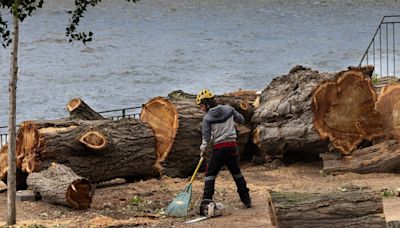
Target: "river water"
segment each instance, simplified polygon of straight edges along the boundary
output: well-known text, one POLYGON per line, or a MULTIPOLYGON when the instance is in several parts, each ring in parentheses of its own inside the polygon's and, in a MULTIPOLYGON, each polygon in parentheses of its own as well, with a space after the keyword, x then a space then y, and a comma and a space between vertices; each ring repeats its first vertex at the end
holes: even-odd
MULTIPOLYGON (((88 10, 79 30, 90 30, 94 32, 94 41, 85 46, 79 43, 69 44, 64 35, 69 16, 65 11, 73 8, 73 0, 47 0, 43 8, 21 24, 19 61, 20 71, 18 83, 17 122, 29 119, 53 119, 67 116, 66 105, 71 98, 80 97, 94 109, 99 111, 140 105, 155 96, 165 95, 177 88, 192 93, 207 87, 217 93, 233 91, 239 88, 261 90, 275 77, 287 73, 296 63, 322 71, 336 71, 358 64, 382 16, 398 14, 400 3, 394 0, 295 0, 143 0, 135 4, 120 0, 104 0, 97 6, 88 10)), ((0 49, 0 125, 8 125, 8 86, 10 49, 0 49)))

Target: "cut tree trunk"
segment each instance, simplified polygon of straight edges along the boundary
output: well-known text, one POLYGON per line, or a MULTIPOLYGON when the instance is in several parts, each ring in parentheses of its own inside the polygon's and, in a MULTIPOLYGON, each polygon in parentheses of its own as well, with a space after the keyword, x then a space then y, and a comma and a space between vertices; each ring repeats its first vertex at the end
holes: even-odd
MULTIPOLYGON (((1 180, 5 183, 7 183, 8 160, 8 144, 6 144, 1 147, 0 152, 0 180, 1 180)), ((26 180, 27 174, 22 172, 23 171, 19 168, 21 165, 23 157, 23 154, 17 154, 16 159, 17 159, 16 168, 17 166, 16 173, 16 186, 17 190, 24 189, 26 189, 26 180)), ((17 139, 17 143, 18 145, 18 141, 17 139)))
POLYGON ((339 73, 333 81, 328 81, 319 85, 316 90, 313 96, 313 110, 314 116, 313 120, 314 126, 320 135, 322 139, 329 139, 333 147, 337 149, 344 155, 348 155, 358 147, 363 140, 371 141, 384 135, 381 115, 375 111, 376 93, 371 83, 370 75, 366 75, 361 68, 353 68, 349 70, 339 73))
POLYGON ((44 202, 69 206, 75 209, 85 209, 89 208, 94 194, 95 188, 88 180, 77 175, 68 167, 60 164, 53 163, 48 169, 37 173, 30 173, 27 179, 28 188, 35 192, 39 192, 44 202))
POLYGON ((269 211, 272 224, 279 228, 294 227, 316 227, 320 228, 324 227, 328 228, 335 227, 371 227, 382 228, 386 227, 386 222, 384 217, 382 200, 378 192, 367 190, 355 190, 355 191, 328 193, 307 193, 283 192, 281 193, 270 191, 268 201, 269 211))
POLYGON ((24 154, 21 166, 22 170, 27 173, 38 172, 48 168, 53 162, 64 164, 71 168, 75 173, 88 179, 95 183, 110 180, 119 177, 127 177, 140 178, 151 177, 155 175, 153 168, 157 158, 155 150, 154 137, 153 131, 148 125, 143 123, 139 120, 131 119, 123 119, 115 121, 110 120, 78 121, 57 120, 55 121, 26 121, 21 124, 18 135, 17 154, 24 154))
POLYGON ((368 147, 351 152, 353 153, 349 156, 338 156, 332 153, 320 154, 320 156, 323 160, 323 171, 328 174, 340 172, 369 173, 392 173, 390 172, 400 173, 400 144, 395 140, 388 140, 381 143, 368 147))
POLYGON ((6 176, 7 178, 8 166, 8 144, 6 144, 2 146, 0 150, 0 180, 5 180, 6 176))
POLYGON ((74 98, 69 101, 67 105, 67 109, 70 114, 70 119, 93 120, 97 120, 106 119, 101 115, 95 111, 82 100, 79 98, 74 98))
MULTIPOLYGON (((149 124, 153 129, 156 138, 157 164, 158 169, 165 175, 175 177, 186 177, 192 174, 199 160, 199 148, 201 143, 202 137, 201 131, 202 127, 202 121, 204 114, 195 103, 193 99, 180 99, 157 97, 143 105, 141 115, 141 120, 149 124)), ((237 126, 239 149, 243 154, 244 147, 247 142, 250 131, 246 126, 237 126)))
POLYGON ((313 128, 312 121, 313 115, 311 107, 311 97, 314 89, 323 81, 334 78, 334 74, 326 73, 322 73, 300 66, 296 66, 286 75, 274 79, 262 93, 260 97, 260 107, 255 110, 252 121, 256 127, 252 134, 252 139, 254 143, 260 150, 260 157, 268 155, 273 158, 281 158, 285 156, 289 153, 308 153, 317 155, 328 150, 328 142, 321 140, 319 135, 313 128))
POLYGON ((400 102, 399 98, 400 94, 400 84, 390 84, 383 87, 375 105, 376 110, 381 114, 383 121, 384 130, 387 137, 396 139, 396 140, 400 141, 400 102))

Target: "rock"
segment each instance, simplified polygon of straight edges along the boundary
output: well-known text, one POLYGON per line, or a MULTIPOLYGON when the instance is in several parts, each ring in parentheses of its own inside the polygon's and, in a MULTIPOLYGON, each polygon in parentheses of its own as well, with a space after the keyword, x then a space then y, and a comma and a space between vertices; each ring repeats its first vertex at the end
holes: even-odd
POLYGON ((26 201, 31 201, 33 202, 41 199, 41 197, 39 193, 34 192, 31 190, 20 190, 16 192, 16 200, 19 201, 23 202, 26 201))

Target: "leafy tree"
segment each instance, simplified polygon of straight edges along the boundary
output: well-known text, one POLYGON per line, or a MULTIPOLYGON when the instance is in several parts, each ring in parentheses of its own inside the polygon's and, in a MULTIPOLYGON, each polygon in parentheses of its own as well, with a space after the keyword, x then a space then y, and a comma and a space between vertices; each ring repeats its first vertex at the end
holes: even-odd
MULTIPOLYGON (((8 132, 9 136, 8 149, 8 173, 7 182, 8 186, 7 207, 8 211, 7 218, 7 225, 14 225, 16 222, 16 209, 15 205, 16 185, 16 136, 16 91, 18 71, 18 56, 19 22, 23 22, 27 17, 32 16, 32 13, 43 6, 45 0, 0 0, 0 9, 4 10, 1 12, 8 11, 12 16, 12 34, 11 34, 8 21, 6 21, 0 11, 0 41, 3 47, 6 48, 12 43, 11 64, 9 83, 9 127, 8 132)), ((91 32, 81 32, 77 31, 81 19, 89 6, 94 7, 102 0, 74 0, 76 8, 72 11, 66 11, 70 15, 69 24, 66 29, 66 34, 69 42, 80 41, 84 43, 92 41, 93 33, 91 32)), ((125 0, 129 2, 135 2, 139 0, 125 0)))

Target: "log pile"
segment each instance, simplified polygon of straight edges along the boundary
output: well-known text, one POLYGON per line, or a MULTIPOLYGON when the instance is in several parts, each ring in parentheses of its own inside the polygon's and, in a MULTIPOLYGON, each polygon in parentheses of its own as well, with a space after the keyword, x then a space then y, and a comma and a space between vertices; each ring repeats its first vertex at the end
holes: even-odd
MULTIPOLYGON (((393 83, 382 88, 378 98, 370 78, 374 68, 370 66, 353 68, 336 73, 323 73, 300 66, 295 66, 288 74, 274 79, 260 95, 255 91, 238 91, 216 96, 216 103, 221 104, 228 104, 244 116, 246 121, 244 125, 237 124, 239 151, 242 158, 255 156, 284 159, 293 154, 303 156, 321 157, 324 162, 324 172, 331 173, 347 171, 363 173, 374 172, 400 172, 399 150, 397 141, 400 137, 400 104, 397 98, 400 94, 400 85, 393 83)), ((115 120, 107 119, 94 110, 81 99, 75 98, 68 102, 67 109, 70 117, 57 120, 35 121, 26 121, 21 124, 17 136, 17 167, 21 174, 19 179, 24 183, 29 173, 30 187, 36 191, 58 195, 60 190, 59 186, 73 183, 77 179, 87 180, 91 183, 98 183, 120 177, 129 179, 148 178, 166 175, 173 177, 186 177, 191 175, 199 159, 199 147, 201 143, 201 125, 204 114, 195 103, 196 96, 179 90, 171 93, 166 97, 155 97, 142 106, 140 119, 125 119, 115 120), (57 167, 66 167, 55 172, 52 163, 58 163, 57 167), (68 180, 61 180, 59 175, 64 172, 68 180), (53 189, 42 182, 52 183, 53 189)), ((0 179, 4 181, 7 173, 7 144, 0 149, 0 179)), ((84 208, 90 206, 90 199, 85 199, 78 205, 67 204, 75 208, 84 208)), ((66 205, 67 199, 51 196, 54 202, 66 205)), ((88 193, 91 185, 86 182, 82 186, 83 195, 88 193)))
POLYGON ((356 190, 350 191, 327 193, 307 193, 285 192, 269 192, 268 203, 270 217, 272 225, 279 228, 292 227, 371 227, 382 228, 386 227, 386 221, 383 212, 382 198, 378 192, 367 190, 356 190))
MULTIPOLYGON (((318 154, 327 152, 340 153, 342 157, 349 155, 355 155, 346 157, 346 161, 365 152, 354 152, 362 148, 400 135, 397 131, 399 124, 397 106, 397 95, 400 90, 399 84, 391 84, 384 88, 378 98, 370 80, 373 70, 372 66, 350 68, 334 74, 322 73, 300 66, 296 66, 288 74, 274 79, 262 93, 260 100, 260 107, 256 109, 252 118, 252 122, 255 126, 252 135, 252 140, 259 149, 262 156, 285 159, 288 155, 299 154, 303 157, 311 156, 318 158, 318 154)), ((388 165, 378 170, 394 171, 394 167, 388 165)), ((370 167, 371 172, 377 168, 370 167)), ((380 150, 375 148, 370 151, 380 150)), ((388 160, 394 159, 388 156, 388 160)))

